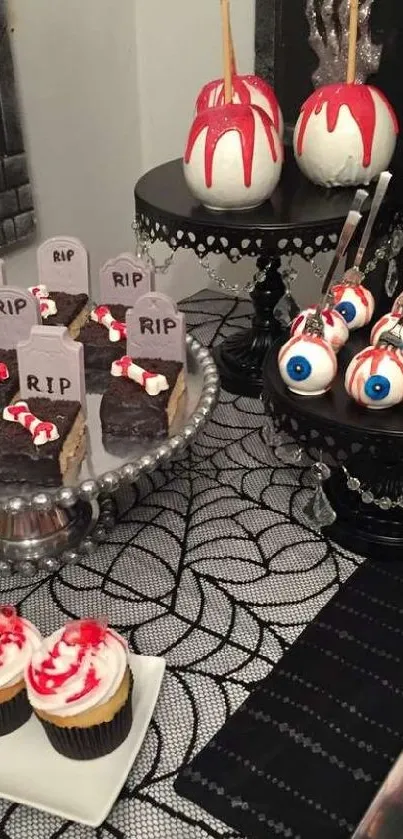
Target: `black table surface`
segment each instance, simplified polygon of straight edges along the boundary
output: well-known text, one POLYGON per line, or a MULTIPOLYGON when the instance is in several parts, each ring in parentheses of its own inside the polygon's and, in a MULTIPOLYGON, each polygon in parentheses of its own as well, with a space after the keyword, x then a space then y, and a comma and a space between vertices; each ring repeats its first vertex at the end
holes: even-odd
POLYGON ((192 229, 218 227, 230 229, 253 230, 260 229, 287 233, 291 230, 309 228, 333 229, 345 219, 355 192, 354 188, 327 189, 315 186, 306 179, 295 162, 292 150, 289 147, 286 151, 286 158, 280 183, 269 201, 258 207, 249 211, 227 212, 215 212, 207 210, 194 198, 189 190, 184 177, 182 159, 177 159, 163 164, 149 171, 137 183, 135 193, 137 210, 143 212, 152 210, 154 217, 159 217, 162 226, 165 218, 180 220, 185 227, 191 222, 192 229))

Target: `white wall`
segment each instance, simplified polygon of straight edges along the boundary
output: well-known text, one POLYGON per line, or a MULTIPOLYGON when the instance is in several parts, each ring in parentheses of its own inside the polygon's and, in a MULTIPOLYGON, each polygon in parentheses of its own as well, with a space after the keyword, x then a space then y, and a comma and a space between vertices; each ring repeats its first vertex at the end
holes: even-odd
MULTIPOLYGON (((137 0, 137 37, 142 149, 144 171, 164 161, 182 156, 193 115, 194 104, 199 91, 206 82, 222 74, 221 55, 220 4, 218 0, 137 0)), ((233 31, 239 70, 243 72, 253 72, 254 54, 255 0, 232 0, 231 7, 233 31)), ((159 286, 178 298, 212 284, 194 255, 188 252, 178 251, 172 267, 167 275, 159 279, 159 286)), ((218 260, 213 258, 212 262, 221 274, 229 280, 243 284, 246 274, 254 269, 254 265, 244 265, 241 271, 235 269, 226 259, 218 260)), ((164 246, 156 246, 155 252, 160 262, 169 251, 164 246)))
MULTIPOLYGON (((23 115, 24 131, 34 189, 39 239, 62 233, 79 236, 89 249, 94 275, 105 258, 132 247, 133 184, 141 174, 152 166, 182 154, 196 96, 201 86, 220 72, 221 50, 218 0, 61 0, 8 0, 18 86, 23 115)), ((240 70, 247 72, 253 68, 254 0, 232 0, 233 26, 240 70)), ((173 269, 160 283, 173 296, 180 297, 207 284, 207 278, 190 255, 179 253, 173 269)), ((7 257, 8 282, 29 285, 35 273, 35 245, 17 249, 7 257)), ((163 249, 157 248, 158 259, 163 249)))
MULTIPOLYGON (((39 237, 45 238, 61 232, 79 236, 89 249, 94 267, 112 253, 130 245, 130 222, 132 211, 132 183, 139 171, 141 156, 137 103, 137 66, 134 39, 134 3, 112 0, 37 0, 33 4, 22 0, 9 0, 10 22, 26 143, 34 189, 39 237)), ((35 246, 19 249, 7 259, 8 281, 26 283, 35 270, 35 246)))

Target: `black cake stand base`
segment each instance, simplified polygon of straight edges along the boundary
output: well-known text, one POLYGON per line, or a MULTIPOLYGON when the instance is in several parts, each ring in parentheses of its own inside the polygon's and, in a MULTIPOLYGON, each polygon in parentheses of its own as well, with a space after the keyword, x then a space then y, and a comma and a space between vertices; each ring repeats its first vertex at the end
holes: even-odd
POLYGON ((352 335, 348 344, 338 355, 339 371, 331 390, 321 397, 304 397, 293 394, 286 388, 279 374, 277 359, 279 349, 284 339, 269 351, 264 366, 264 384, 263 397, 266 410, 273 418, 276 430, 288 434, 317 461, 321 457, 332 465, 331 474, 323 486, 326 497, 336 515, 335 523, 323 527, 323 533, 348 550, 376 559, 403 559, 403 413, 401 404, 391 409, 372 411, 359 406, 348 396, 344 386, 345 370, 352 357, 369 344, 369 334, 361 331, 352 335))

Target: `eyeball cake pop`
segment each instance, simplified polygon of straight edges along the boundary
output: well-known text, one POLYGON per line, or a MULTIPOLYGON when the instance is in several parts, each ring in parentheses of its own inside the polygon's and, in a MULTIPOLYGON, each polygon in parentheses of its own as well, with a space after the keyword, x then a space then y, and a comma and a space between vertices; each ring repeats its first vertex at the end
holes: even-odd
POLYGON ((320 335, 306 332, 301 335, 293 337, 283 345, 279 353, 278 360, 280 375, 290 391, 299 395, 308 396, 318 396, 326 392, 331 386, 337 371, 337 362, 335 354, 330 345, 320 335))
POLYGON ((363 350, 354 357, 347 368, 345 376, 345 386, 348 393, 358 404, 374 410, 389 408, 403 401, 403 360, 399 352, 396 348, 380 344, 376 346, 370 346, 363 350))
POLYGON ((370 337, 371 344, 376 345, 378 342, 382 334, 393 329, 398 323, 403 314, 403 294, 401 294, 394 302, 391 312, 385 314, 376 322, 372 329, 370 337))
MULTIPOLYGON (((325 341, 330 344, 336 354, 345 344, 349 337, 349 331, 345 321, 341 314, 335 310, 329 307, 322 310, 321 315, 323 326, 323 336, 325 341)), ((315 312, 315 307, 311 307, 300 312, 294 320, 291 326, 291 337, 297 336, 302 334, 306 325, 308 318, 312 316, 315 312)))
MULTIPOLYGON (((273 124, 278 136, 282 139, 284 131, 284 123, 279 103, 272 87, 257 75, 239 75, 233 71, 232 76, 232 101, 237 104, 256 105, 266 112, 273 124)), ((196 104, 196 113, 198 114, 212 107, 222 106, 225 102, 224 78, 213 80, 205 85, 200 92, 196 104)))
POLYGON ((220 107, 208 109, 196 116, 190 132, 184 158, 184 174, 191 193, 207 207, 214 210, 242 210, 258 206, 270 197, 280 178, 283 160, 283 147, 271 121, 265 112, 257 106, 228 103, 220 107))
POLYGON ((367 325, 370 321, 374 313, 375 303, 372 293, 366 287, 361 284, 356 285, 352 282, 343 282, 332 287, 332 293, 334 301, 335 310, 339 312, 346 322, 349 331, 353 331, 367 325))

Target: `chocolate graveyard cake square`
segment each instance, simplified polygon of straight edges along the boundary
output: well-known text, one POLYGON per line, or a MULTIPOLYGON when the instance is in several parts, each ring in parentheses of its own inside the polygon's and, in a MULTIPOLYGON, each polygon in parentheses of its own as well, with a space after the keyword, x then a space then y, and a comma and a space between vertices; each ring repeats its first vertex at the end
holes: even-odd
POLYGON ((43 324, 51 326, 66 326, 72 338, 76 338, 79 334, 81 328, 86 321, 88 314, 88 295, 83 293, 79 294, 71 294, 59 291, 49 292, 49 297, 44 299, 55 302, 56 314, 50 314, 45 318, 42 313, 43 324))
POLYGON ((138 441, 153 439, 157 440, 166 437, 179 407, 179 401, 185 389, 184 367, 181 362, 158 359, 143 358, 135 360, 135 366, 142 371, 142 384, 124 376, 112 377, 101 402, 100 414, 103 436, 126 438, 138 441), (147 379, 152 380, 154 373, 166 380, 165 388, 153 395, 146 390, 145 383, 147 379))
POLYGON ((125 327, 126 313, 129 307, 122 305, 115 304, 113 305, 96 307, 91 313, 87 314, 87 319, 80 332, 79 339, 84 348, 84 362, 86 371, 100 370, 109 371, 113 362, 122 357, 126 351, 126 331, 125 327), (93 319, 93 313, 99 312, 97 319, 93 319))
POLYGON ((11 402, 18 392, 19 383, 17 357, 16 350, 6 350, 0 349, 0 411, 11 402))
POLYGON ((27 483, 46 486, 57 486, 74 478, 85 452, 85 421, 80 402, 59 400, 52 401, 45 398, 31 398, 25 401, 19 401, 3 409, 0 421, 0 481, 11 483, 27 483))

